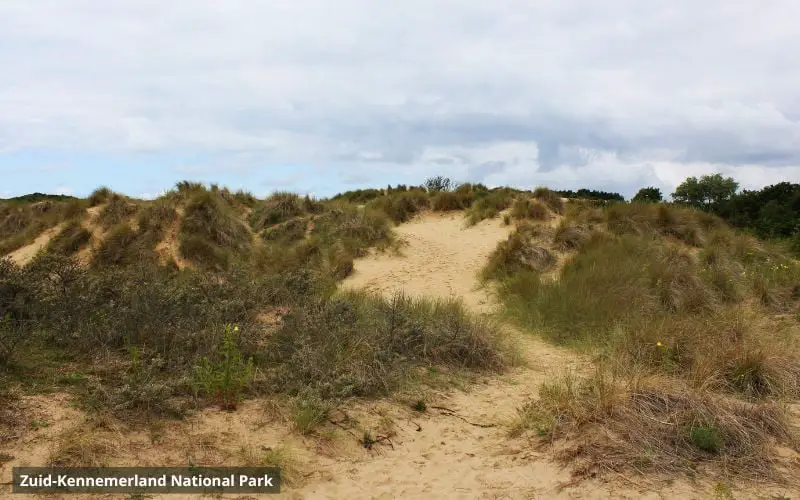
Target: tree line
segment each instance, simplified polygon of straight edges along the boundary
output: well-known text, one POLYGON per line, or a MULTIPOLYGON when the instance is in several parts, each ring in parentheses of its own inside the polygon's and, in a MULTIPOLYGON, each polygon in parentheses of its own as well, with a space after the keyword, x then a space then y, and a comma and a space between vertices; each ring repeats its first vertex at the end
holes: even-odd
MULTIPOLYGON (((689 177, 679 185, 671 196, 673 202, 693 207, 720 216, 734 226, 750 230, 761 238, 776 239, 792 238, 796 241, 800 250, 800 184, 783 182, 765 187, 759 190, 739 190, 739 183, 730 177, 725 177, 719 174, 689 177)), ((653 187, 641 188, 633 198, 632 202, 660 202, 664 200, 660 189, 653 187)))

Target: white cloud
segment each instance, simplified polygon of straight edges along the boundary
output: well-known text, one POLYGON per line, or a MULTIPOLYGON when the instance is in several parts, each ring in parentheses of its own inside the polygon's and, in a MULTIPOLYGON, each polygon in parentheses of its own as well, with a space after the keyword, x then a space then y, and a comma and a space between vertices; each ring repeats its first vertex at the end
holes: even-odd
POLYGON ((226 1, 160 2, 153 0, 21 0, 0 3, 0 108, 0 152, 65 148, 79 153, 194 150, 235 155, 222 168, 234 169, 248 161, 237 154, 255 151, 265 164, 336 165, 346 176, 392 168, 427 174, 441 169, 498 183, 517 182, 581 183, 626 189, 635 182, 674 184, 680 176, 721 170, 741 174, 743 183, 759 184, 794 176, 800 161, 800 67, 799 3, 793 0, 754 1, 709 0, 700 4, 686 0, 542 1, 414 0, 384 3, 365 0, 226 1))

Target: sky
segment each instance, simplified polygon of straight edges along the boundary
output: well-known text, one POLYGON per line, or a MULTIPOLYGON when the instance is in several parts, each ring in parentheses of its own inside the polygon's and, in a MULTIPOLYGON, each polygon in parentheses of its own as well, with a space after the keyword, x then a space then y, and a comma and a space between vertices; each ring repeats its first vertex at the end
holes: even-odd
POLYGON ((0 198, 37 191, 85 196, 100 184, 132 196, 154 197, 184 178, 246 189, 259 196, 283 189, 325 197, 345 190, 401 183, 420 184, 431 175, 445 175, 457 180, 529 188, 544 185, 560 189, 593 188, 633 195, 640 187, 655 186, 669 193, 688 176, 721 173, 734 177, 745 189, 800 179, 800 6, 798 0, 604 0, 335 0, 104 0, 0 0, 0 198))

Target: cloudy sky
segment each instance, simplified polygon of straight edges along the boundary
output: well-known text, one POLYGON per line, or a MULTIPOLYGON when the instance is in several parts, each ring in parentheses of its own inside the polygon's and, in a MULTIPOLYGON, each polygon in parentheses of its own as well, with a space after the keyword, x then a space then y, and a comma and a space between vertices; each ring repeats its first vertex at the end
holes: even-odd
POLYGON ((385 0, 0 0, 0 198, 35 191, 86 194, 101 183, 134 196, 155 195, 182 179, 216 182, 262 195, 279 188, 324 195, 358 187, 420 182, 434 173, 491 185, 587 187, 633 194, 640 186, 655 185, 669 193, 685 176, 719 172, 734 176, 744 187, 757 187, 784 180, 800 182, 800 3, 796 0, 607 0, 385 0))

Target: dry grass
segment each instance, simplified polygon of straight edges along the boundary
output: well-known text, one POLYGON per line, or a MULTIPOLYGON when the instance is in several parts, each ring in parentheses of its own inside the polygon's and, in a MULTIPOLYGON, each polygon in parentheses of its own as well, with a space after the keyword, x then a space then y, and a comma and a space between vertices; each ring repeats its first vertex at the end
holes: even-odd
POLYGON ((539 397, 520 409, 519 416, 511 431, 515 434, 533 430, 542 438, 551 441, 559 438, 567 444, 559 453, 561 459, 576 466, 576 474, 583 474, 606 470, 628 473, 698 473, 702 465, 711 465, 702 469, 707 474, 790 481, 790 473, 776 466, 777 460, 771 451, 775 443, 796 448, 798 442, 780 404, 769 402, 748 402, 709 392, 698 392, 672 381, 618 379, 607 370, 599 369, 593 377, 581 379, 568 375, 541 386, 539 397))
POLYGON ((291 486, 297 486, 301 478, 301 462, 296 453, 290 448, 286 446, 268 447, 262 446, 258 447, 248 446, 241 449, 241 456, 244 462, 243 465, 247 467, 276 467, 280 469, 281 479, 282 485, 291 486))
POLYGON ((550 210, 558 214, 563 214, 565 209, 565 204, 561 196, 548 188, 540 187, 534 190, 533 196, 548 206, 550 210))
POLYGON ((546 205, 542 202, 535 199, 525 198, 518 198, 513 204, 511 210, 511 215, 513 219, 520 221, 526 220, 545 221, 550 219, 551 215, 546 205))
POLYGON ((47 465, 55 467, 107 467, 117 450, 120 430, 107 418, 88 419, 83 425, 67 431, 57 438, 47 460, 47 465))

